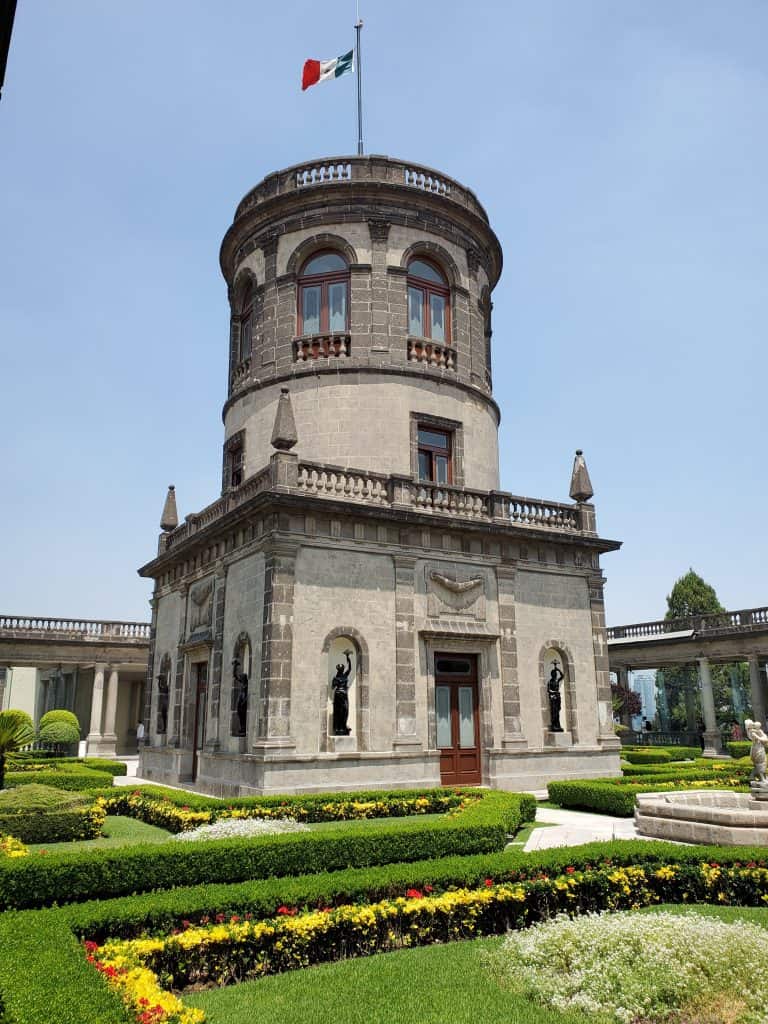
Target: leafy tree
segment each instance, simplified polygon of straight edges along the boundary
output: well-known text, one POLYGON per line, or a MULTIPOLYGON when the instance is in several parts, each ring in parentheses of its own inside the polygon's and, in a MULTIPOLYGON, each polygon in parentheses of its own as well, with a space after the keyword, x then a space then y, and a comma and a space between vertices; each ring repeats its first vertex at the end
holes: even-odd
POLYGON ((611 683, 612 703, 613 710, 619 715, 623 724, 628 725, 631 717, 642 713, 642 701, 640 695, 629 688, 624 686, 620 683, 611 683))
POLYGON ((714 614, 725 611, 718 599, 714 588, 708 584, 691 568, 687 573, 677 580, 667 598, 667 610, 665 618, 669 620, 697 615, 714 614))
POLYGON ((4 786, 6 761, 6 756, 31 744, 34 739, 34 731, 29 716, 26 712, 18 710, 0 711, 0 791, 4 786))

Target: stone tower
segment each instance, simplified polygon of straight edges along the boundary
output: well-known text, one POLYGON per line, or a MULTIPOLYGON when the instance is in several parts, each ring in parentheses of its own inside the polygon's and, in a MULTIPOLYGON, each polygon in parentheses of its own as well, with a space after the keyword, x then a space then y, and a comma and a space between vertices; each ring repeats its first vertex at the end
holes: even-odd
POLYGON ((481 204, 470 190, 439 172, 381 156, 336 158, 272 173, 243 198, 221 246, 221 263, 231 307, 221 498, 174 529, 165 519, 156 558, 139 571, 155 580, 143 776, 163 781, 191 780, 202 790, 223 794, 478 783, 510 788, 538 788, 550 777, 604 775, 618 770, 605 641, 600 554, 619 546, 598 538, 586 464, 578 452, 571 504, 519 497, 499 490, 498 430, 500 414, 491 392, 491 293, 501 273, 502 251, 481 204))

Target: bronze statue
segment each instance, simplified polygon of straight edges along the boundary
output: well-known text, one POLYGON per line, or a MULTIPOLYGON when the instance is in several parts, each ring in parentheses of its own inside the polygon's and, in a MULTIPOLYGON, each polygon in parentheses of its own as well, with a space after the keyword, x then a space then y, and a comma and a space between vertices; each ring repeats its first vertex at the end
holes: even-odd
POLYGON ((169 701, 169 687, 167 670, 162 669, 158 675, 158 697, 157 720, 157 732, 164 735, 167 731, 167 724, 169 701))
POLYGON ((243 736, 247 734, 248 687, 249 680, 247 673, 238 671, 240 664, 239 659, 235 658, 233 661, 233 678, 237 688, 237 697, 235 710, 239 730, 238 735, 243 736))
POLYGON ((348 736, 352 730, 348 727, 349 702, 348 693, 350 683, 349 678, 352 670, 351 657, 352 650, 347 650, 343 652, 346 657, 347 666, 346 670, 342 664, 336 664, 336 674, 331 683, 333 695, 333 736, 348 736))
POLYGON ((553 667, 547 685, 547 692, 550 708, 550 730, 553 732, 562 732, 564 731, 560 723, 560 712, 562 704, 560 689, 560 682, 565 678, 559 667, 557 660, 553 660, 552 665, 553 667))

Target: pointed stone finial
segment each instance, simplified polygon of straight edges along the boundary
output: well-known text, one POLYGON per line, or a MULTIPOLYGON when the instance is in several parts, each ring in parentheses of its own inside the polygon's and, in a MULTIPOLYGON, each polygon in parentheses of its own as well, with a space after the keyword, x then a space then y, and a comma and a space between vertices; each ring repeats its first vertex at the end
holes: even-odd
POLYGON ((288 451, 298 443, 298 436, 288 388, 282 386, 271 439, 271 446, 280 451, 288 451))
POLYGON ((594 493, 582 450, 576 450, 570 487, 570 497, 575 501, 580 503, 587 502, 592 498, 594 493))
POLYGON ((177 510, 174 485, 169 485, 168 491, 161 516, 160 529, 167 533, 172 531, 177 527, 179 522, 177 510))

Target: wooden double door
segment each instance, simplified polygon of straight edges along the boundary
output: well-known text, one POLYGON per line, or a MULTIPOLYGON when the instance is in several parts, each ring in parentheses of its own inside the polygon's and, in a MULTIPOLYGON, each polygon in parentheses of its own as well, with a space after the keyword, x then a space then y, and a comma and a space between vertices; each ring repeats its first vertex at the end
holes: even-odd
POLYGON ((435 712, 437 744, 440 750, 440 762, 441 784, 446 785, 478 785, 481 781, 480 726, 477 663, 477 655, 460 655, 452 654, 435 654, 435 712))

